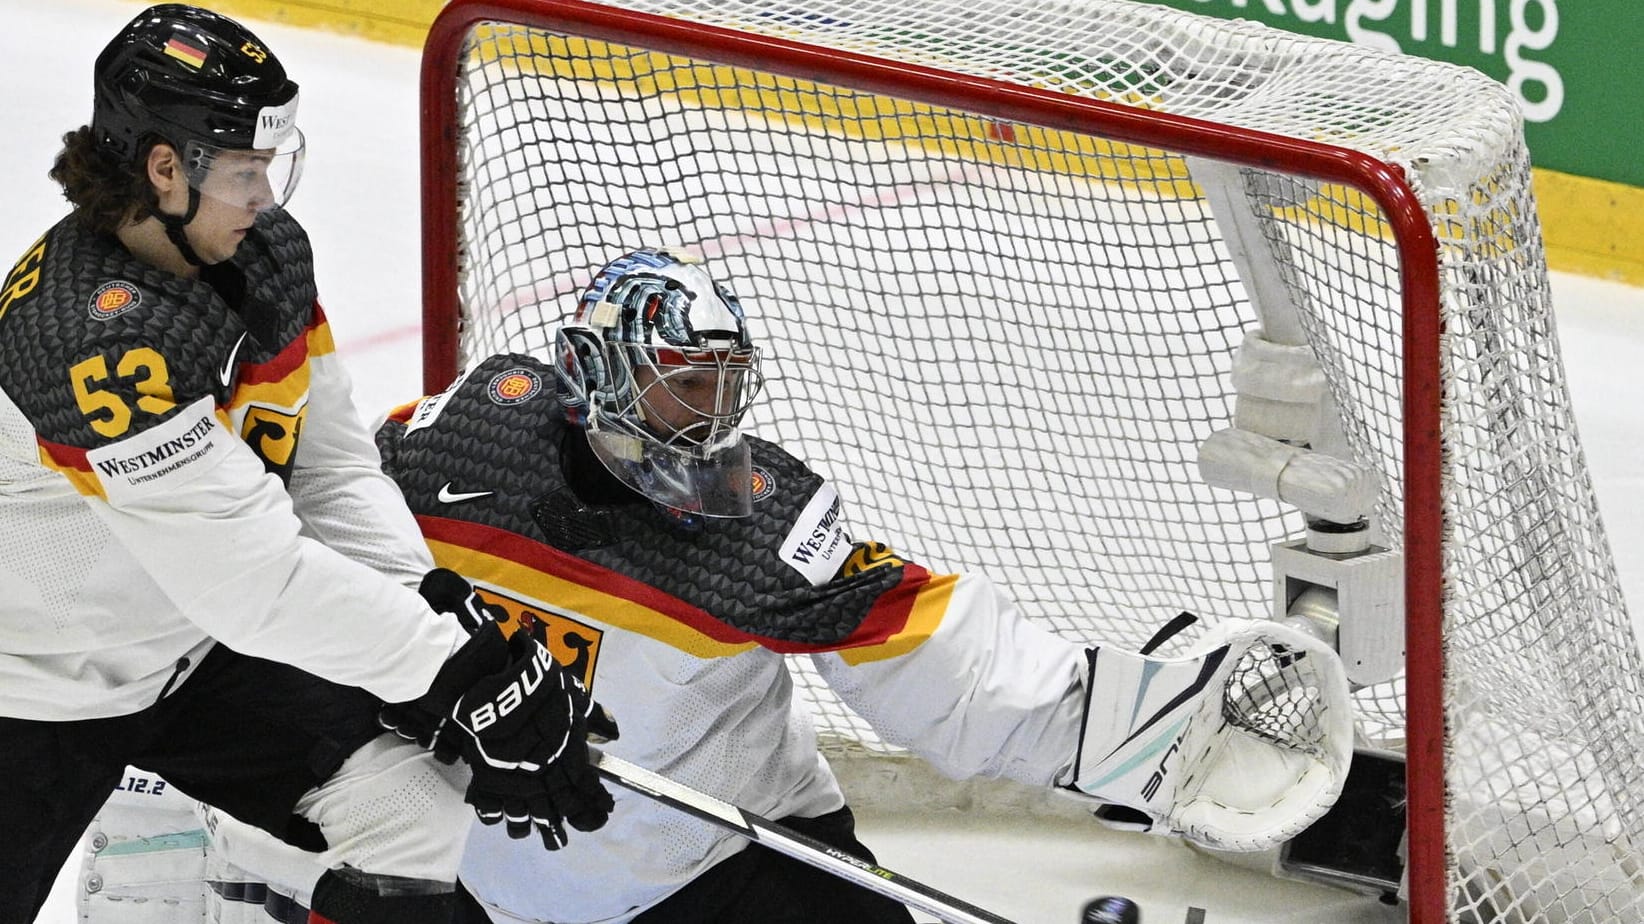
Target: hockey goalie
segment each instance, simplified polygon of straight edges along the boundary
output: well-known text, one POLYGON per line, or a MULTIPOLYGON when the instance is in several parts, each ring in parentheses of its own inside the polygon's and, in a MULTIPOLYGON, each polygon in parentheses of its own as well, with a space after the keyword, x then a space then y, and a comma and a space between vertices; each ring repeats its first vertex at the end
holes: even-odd
MULTIPOLYGON (((1097 804, 1122 807, 1140 826, 1225 850, 1263 850, 1294 836, 1327 811, 1342 788, 1352 751, 1352 719, 1345 673, 1334 651, 1311 636, 1276 622, 1228 620, 1167 656, 1068 642, 1026 620, 984 574, 939 574, 880 544, 848 535, 844 500, 825 478, 778 446, 743 434, 739 424, 761 391, 760 356, 741 301, 694 264, 663 250, 637 250, 600 269, 559 337, 554 362, 511 353, 482 360, 442 393, 399 409, 377 434, 387 470, 401 486, 441 567, 423 586, 434 607, 536 636, 617 715, 623 734, 606 751, 866 859, 841 789, 817 748, 812 718, 795 693, 784 655, 807 654, 828 684, 887 741, 912 750, 951 778, 999 777, 1076 792, 1097 804)), ((499 805, 471 832, 463 865, 464 921, 912 921, 905 908, 625 790, 607 826, 560 849, 528 805, 499 805)), ((228 857, 254 871, 262 860, 228 857)))

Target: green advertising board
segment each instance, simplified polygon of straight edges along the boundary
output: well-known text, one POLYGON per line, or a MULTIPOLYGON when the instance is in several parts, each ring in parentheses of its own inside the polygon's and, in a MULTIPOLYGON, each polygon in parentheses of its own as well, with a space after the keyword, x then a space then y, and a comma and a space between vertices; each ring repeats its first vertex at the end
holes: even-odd
POLYGON ((1644 4, 1633 0, 1149 0, 1187 11, 1233 19, 1248 19, 1295 32, 1472 66, 1507 85, 1524 106, 1527 139, 1535 166, 1636 186, 1644 186, 1644 4))

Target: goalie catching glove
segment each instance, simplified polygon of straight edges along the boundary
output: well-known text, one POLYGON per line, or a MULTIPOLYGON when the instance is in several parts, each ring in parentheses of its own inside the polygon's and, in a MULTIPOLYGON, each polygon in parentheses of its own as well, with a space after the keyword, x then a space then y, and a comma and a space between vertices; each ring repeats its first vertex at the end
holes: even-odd
POLYGON ((1330 809, 1345 782, 1353 747, 1353 716, 1345 670, 1336 653, 1313 637, 1275 622, 1234 622, 1218 625, 1183 658, 1157 658, 1106 647, 1089 649, 1084 726, 1071 784, 1077 791, 1145 815, 1143 828, 1226 850, 1267 850, 1295 836, 1330 809))
POLYGON ((501 624, 507 612, 483 601, 463 578, 447 569, 435 569, 426 576, 418 590, 435 610, 456 615, 471 638, 451 656, 422 697, 407 703, 385 705, 380 714, 381 725, 432 750, 437 758, 449 764, 460 756, 473 772, 465 797, 485 825, 505 822, 509 836, 522 839, 535 827, 549 850, 567 844, 564 822, 583 832, 603 826, 614 804, 589 761, 588 735, 607 741, 617 738, 616 722, 594 702, 578 678, 563 668, 539 641, 523 630, 506 637, 501 624))

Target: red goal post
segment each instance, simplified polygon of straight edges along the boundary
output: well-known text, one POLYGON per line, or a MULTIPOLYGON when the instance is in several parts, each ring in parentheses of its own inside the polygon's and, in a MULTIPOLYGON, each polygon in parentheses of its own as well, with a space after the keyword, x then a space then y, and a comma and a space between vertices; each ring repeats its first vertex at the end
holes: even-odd
MULTIPOLYGON (((1445 384, 1441 353, 1443 285, 1440 263, 1447 213, 1418 195, 1403 164, 1352 147, 1179 114, 1149 100, 1118 102, 1109 94, 1088 95, 953 69, 849 47, 829 47, 814 39, 827 29, 789 17, 772 28, 737 28, 689 18, 568 0, 455 0, 438 16, 425 48, 422 79, 424 294, 424 385, 430 392, 442 389, 474 353, 512 343, 508 338, 468 341, 482 325, 463 297, 474 274, 492 273, 488 257, 535 245, 517 231, 482 254, 475 233, 476 190, 475 153, 463 134, 474 130, 468 102, 480 92, 459 88, 487 68, 527 66, 497 63, 497 51, 476 54, 476 36, 500 23, 525 27, 527 34, 508 43, 551 57, 554 43, 533 36, 564 37, 691 63, 681 67, 721 67, 879 96, 1011 126, 1028 127, 1190 158, 1203 158, 1352 190, 1377 228, 1366 236, 1385 239, 1396 261, 1397 331, 1398 442, 1403 461, 1388 476, 1398 483, 1394 516, 1402 521, 1403 588, 1406 658, 1402 681, 1403 749, 1407 759, 1409 901, 1414 922, 1447 921, 1460 874, 1446 841, 1445 556, 1456 524, 1448 522, 1441 397, 1445 384)), ((596 67, 567 65, 564 75, 597 81, 610 76, 596 67)), ((652 241, 600 239, 610 255, 652 241)), ((506 301, 528 280, 510 277, 498 283, 506 301)), ((567 305, 563 285, 556 305, 537 323, 548 326, 567 305)), ((518 192, 485 200, 519 212, 518 192)), ((515 149, 536 143, 509 135, 505 145, 515 149)), ((729 90, 716 97, 717 105, 734 106, 729 90)), ((512 344, 513 348, 541 348, 541 340, 512 344)))

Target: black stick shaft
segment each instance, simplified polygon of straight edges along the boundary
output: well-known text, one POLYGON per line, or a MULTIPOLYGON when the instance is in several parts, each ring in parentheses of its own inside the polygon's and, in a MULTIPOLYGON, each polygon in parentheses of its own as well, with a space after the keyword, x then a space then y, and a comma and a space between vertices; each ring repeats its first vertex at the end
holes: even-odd
POLYGON ((772 821, 596 749, 592 749, 597 770, 610 781, 726 829, 738 835, 913 908, 936 916, 949 924, 1013 924, 1009 920, 899 874, 856 857, 772 821))

